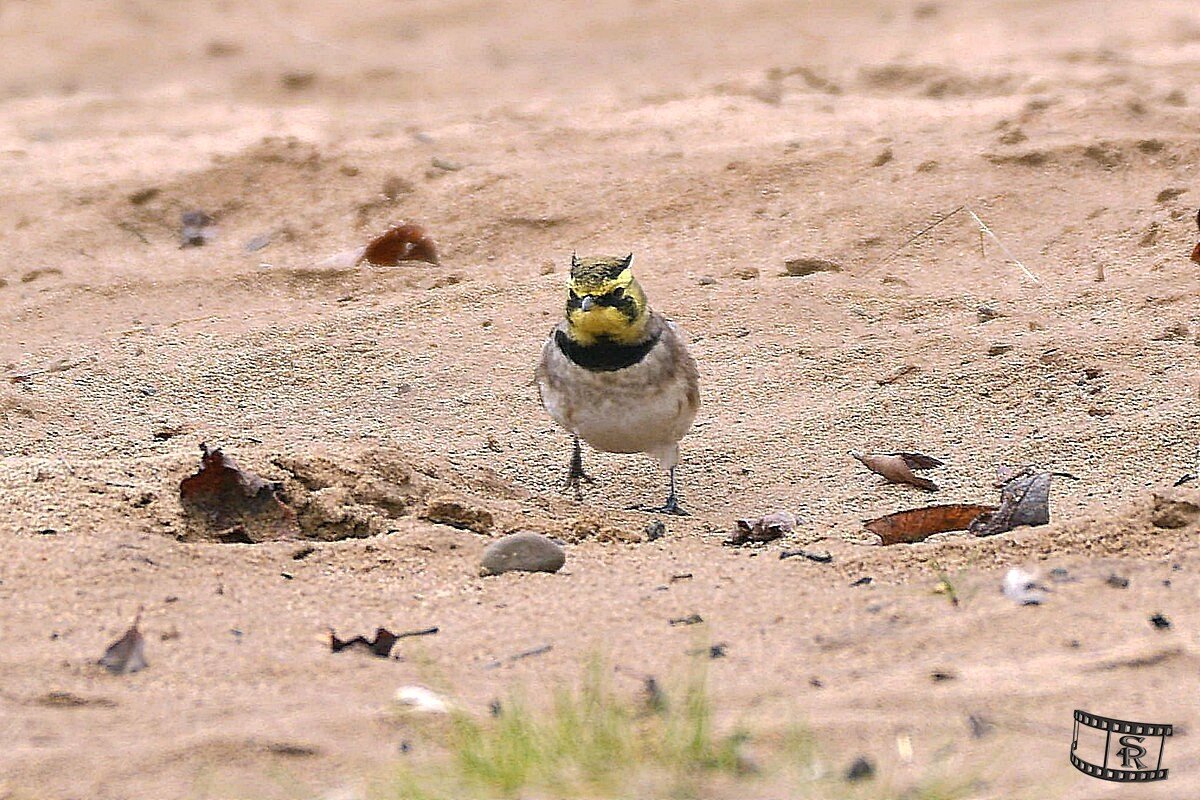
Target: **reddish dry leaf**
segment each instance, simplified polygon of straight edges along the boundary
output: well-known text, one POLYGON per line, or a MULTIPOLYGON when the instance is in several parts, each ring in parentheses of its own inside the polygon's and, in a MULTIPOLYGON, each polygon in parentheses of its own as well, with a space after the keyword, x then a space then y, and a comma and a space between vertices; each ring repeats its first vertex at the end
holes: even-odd
POLYGON ((391 228, 368 244, 361 259, 375 266, 396 266, 403 261, 421 261, 433 264, 439 264, 436 244, 426 233, 422 227, 414 224, 401 224, 391 228))
POLYGON ((265 480, 256 474, 241 469, 234 460, 217 449, 210 450, 201 443, 202 459, 200 471, 180 482, 180 501, 186 511, 202 518, 213 530, 226 532, 225 540, 254 542, 299 535, 295 512, 278 497, 279 485, 265 480))
POLYGON ((933 534, 951 531, 967 530, 971 523, 982 514, 996 512, 996 507, 974 504, 951 504, 933 506, 898 512, 868 521, 864 525, 866 529, 880 536, 884 545, 921 542, 933 534))
POLYGON ((1200 242, 1198 242, 1193 251, 1190 257, 1193 262, 1200 264, 1200 242))
POLYGON ((936 491, 938 488, 934 482, 926 478, 915 475, 913 471, 941 467, 944 463, 935 458, 919 453, 902 452, 883 454, 862 453, 857 451, 851 451, 851 455, 869 469, 892 483, 906 483, 930 491, 936 491))
POLYGON ((138 628, 141 615, 140 609, 132 625, 122 637, 109 646, 99 663, 114 674, 130 674, 141 670, 148 666, 144 653, 144 638, 138 628))

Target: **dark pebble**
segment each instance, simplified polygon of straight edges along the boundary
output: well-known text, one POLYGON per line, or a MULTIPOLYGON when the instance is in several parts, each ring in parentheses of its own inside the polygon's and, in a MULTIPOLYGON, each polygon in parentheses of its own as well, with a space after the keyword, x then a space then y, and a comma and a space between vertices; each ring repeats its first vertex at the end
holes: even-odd
POLYGON ((847 770, 845 774, 846 781, 854 782, 872 779, 875 774, 875 768, 872 762, 865 757, 858 757, 847 770))

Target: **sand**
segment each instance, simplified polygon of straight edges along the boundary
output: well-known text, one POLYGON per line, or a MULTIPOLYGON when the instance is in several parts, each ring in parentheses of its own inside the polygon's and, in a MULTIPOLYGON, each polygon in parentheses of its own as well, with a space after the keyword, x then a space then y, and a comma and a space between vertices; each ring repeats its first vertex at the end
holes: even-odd
POLYGON ((946 775, 974 782, 971 797, 1127 797, 1132 790, 1081 776, 1067 761, 1073 710, 1178 726, 1166 749, 1170 779, 1136 789, 1140 797, 1192 797, 1200 786, 1200 590, 1197 516, 1172 529, 1154 523, 1174 484, 1200 461, 1200 267, 1187 259, 1196 239, 1200 14, 1191 2, 782 2, 407 3, 59 2, 0 7, 0 319, 0 734, 0 798, 353 797, 420 740, 389 708, 400 685, 435 684, 476 712, 515 687, 572 681, 598 652, 624 692, 683 666, 698 643, 726 643, 727 657, 709 662, 720 725, 807 725, 830 775, 866 754, 891 792, 946 775), (582 504, 561 491, 570 443, 540 408, 531 375, 545 334, 560 317, 569 254, 633 254, 651 302, 683 327, 702 373, 704 406, 682 448, 681 500, 692 512, 650 543, 635 504, 660 502, 666 483, 647 458, 584 453, 595 482, 582 504), (1053 483, 1050 526, 883 548, 862 533, 862 519, 931 502, 994 502, 996 466, 1030 464, 1074 474, 1053 483), (203 441, 283 487, 313 542, 212 543, 180 509, 178 482, 196 470, 203 441), (494 535, 532 528, 568 541, 562 573, 478 578, 478 555, 494 535), (346 255, 399 221, 423 225, 440 247, 441 265, 354 266, 346 255), (942 458, 936 495, 883 483, 846 454, 851 450, 917 450, 942 458), (440 633, 402 641, 392 662, 328 652, 328 631, 369 634, 378 626, 440 633), (793 536, 757 549, 722 546, 736 519, 781 509, 800 517, 793 536), (94 663, 142 607, 149 669, 112 677, 94 663), (1004 571, 1034 569, 1051 590, 1043 606, 1019 606, 999 593, 1004 571), (180 215, 196 209, 216 220, 205 246, 180 248, 180 215), (435 500, 474 520, 480 534, 421 518, 435 500), (824 258, 841 269, 790 277, 785 261, 824 258), (800 546, 833 554, 830 564, 777 555, 800 546), (964 204, 997 236, 984 239, 967 209, 908 240, 964 204), (372 491, 407 486, 391 508, 372 491), (933 591, 947 574, 961 602, 933 591), (508 656, 547 645, 550 652, 509 663, 508 656), (703 626, 668 625, 696 613, 703 626))

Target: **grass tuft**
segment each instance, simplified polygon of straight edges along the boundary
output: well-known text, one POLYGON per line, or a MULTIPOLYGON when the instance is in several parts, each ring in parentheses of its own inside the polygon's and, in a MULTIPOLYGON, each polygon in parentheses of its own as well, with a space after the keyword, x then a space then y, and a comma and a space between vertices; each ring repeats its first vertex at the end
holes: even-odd
POLYGON ((393 796, 423 800, 441 800, 452 797, 507 798, 522 796, 625 796, 636 785, 654 785, 656 793, 672 796, 694 796, 705 779, 718 775, 737 776, 746 771, 740 748, 749 738, 741 732, 721 736, 715 729, 705 667, 698 663, 674 692, 653 687, 643 698, 626 698, 615 692, 600 661, 590 662, 578 687, 559 689, 543 708, 534 707, 519 693, 501 704, 497 715, 482 719, 463 712, 455 713, 444 737, 448 757, 439 764, 407 765, 403 768, 393 796))

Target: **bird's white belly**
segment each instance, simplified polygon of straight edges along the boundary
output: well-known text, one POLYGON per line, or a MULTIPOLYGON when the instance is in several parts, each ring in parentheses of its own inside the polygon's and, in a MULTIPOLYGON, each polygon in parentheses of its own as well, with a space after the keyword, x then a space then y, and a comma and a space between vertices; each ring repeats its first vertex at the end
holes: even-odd
POLYGON ((622 453, 646 452, 669 466, 677 456, 677 443, 691 426, 695 413, 688 401, 688 389, 685 380, 675 378, 656 386, 647 386, 639 368, 618 372, 589 372, 562 359, 557 368, 571 371, 571 381, 562 384, 541 386, 542 399, 551 416, 565 428, 577 434, 592 447, 602 451, 622 453))
POLYGON ((638 398, 626 397, 618 401, 603 397, 593 398, 576 406, 573 416, 573 430, 594 448, 603 451, 621 453, 646 452, 654 453, 679 441, 690 426, 693 416, 686 407, 684 394, 673 386, 667 390, 645 394, 638 398))

